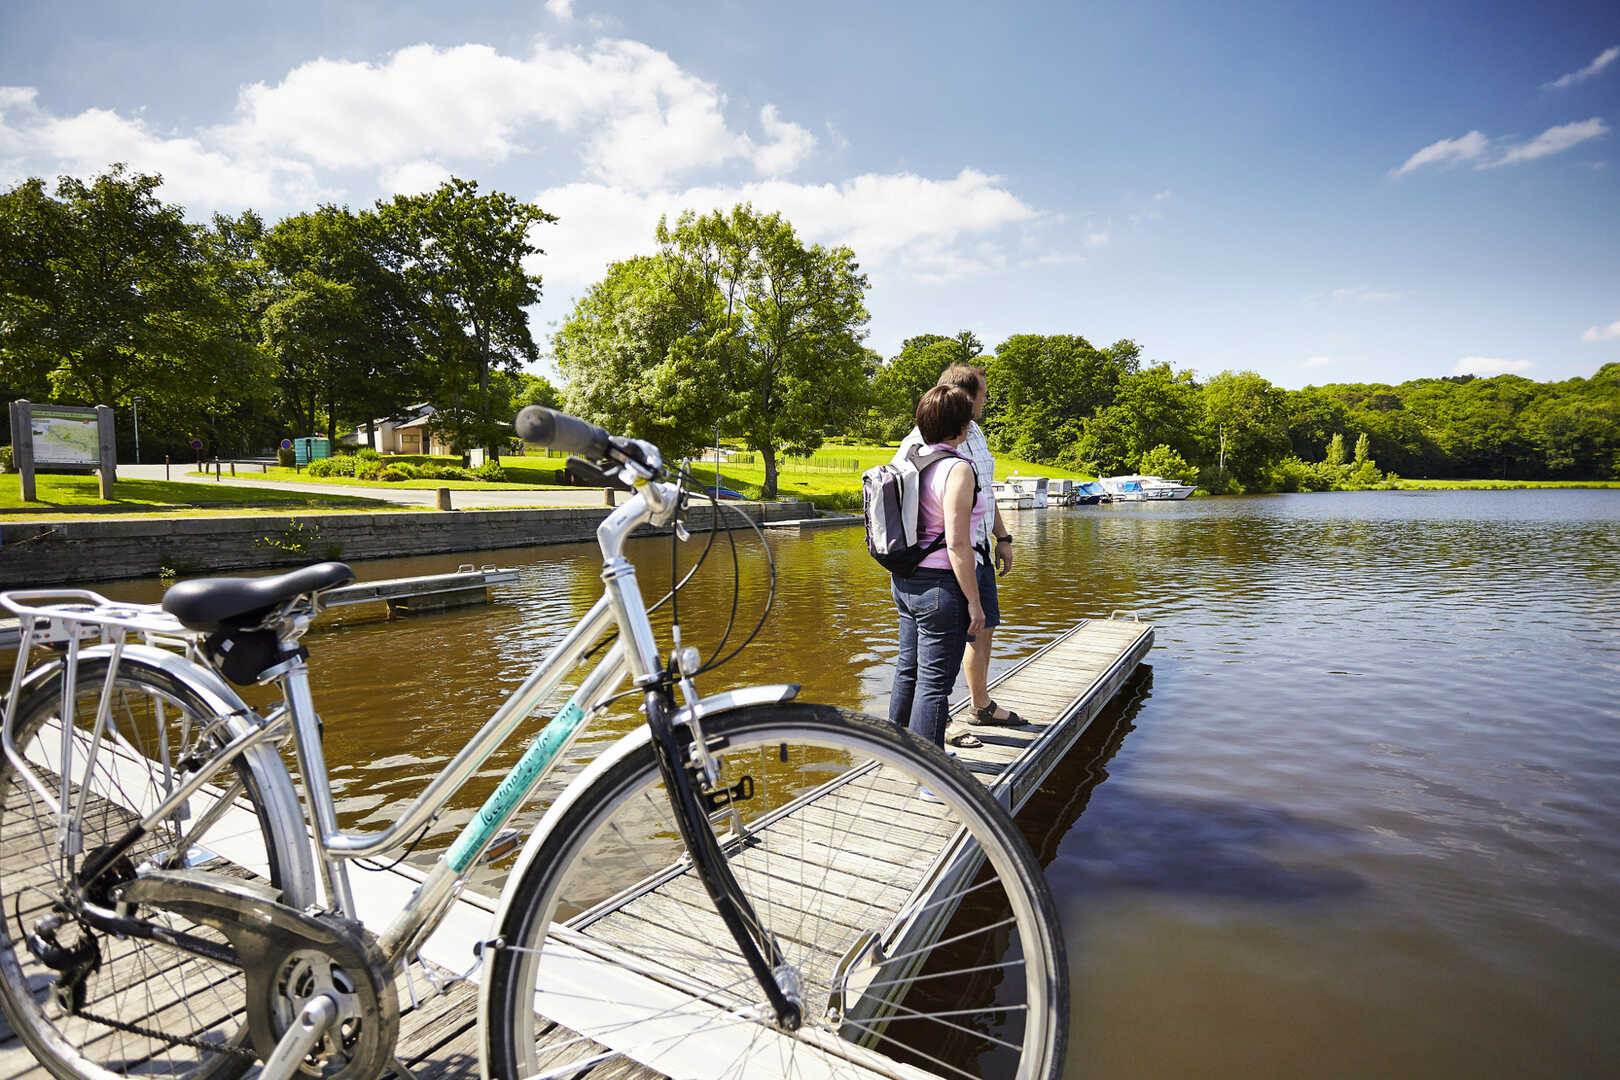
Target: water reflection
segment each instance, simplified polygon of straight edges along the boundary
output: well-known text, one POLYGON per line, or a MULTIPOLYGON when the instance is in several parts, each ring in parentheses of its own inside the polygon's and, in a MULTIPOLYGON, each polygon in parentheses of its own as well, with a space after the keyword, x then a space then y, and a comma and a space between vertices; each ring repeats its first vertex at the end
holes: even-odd
MULTIPOLYGON (((1533 491, 1284 496, 1016 513, 1018 571, 1004 583, 994 672, 1005 670, 1079 619, 1138 609, 1158 627, 1150 662, 1026 808, 1021 822, 1045 861, 1063 912, 1074 978, 1075 1075, 1620 1075, 1620 907, 1620 618, 1620 491, 1533 491)), ((345 825, 377 828, 393 817, 585 609, 600 589, 596 552, 581 544, 478 555, 523 573, 494 606, 388 623, 355 618, 311 636, 316 679, 345 825)), ((858 529, 770 535, 781 570, 776 612, 753 647, 702 687, 801 681, 805 697, 882 713, 895 652, 894 617, 883 574, 864 553, 858 529)), ((685 637, 706 648, 719 638, 731 606, 730 555, 722 549, 682 596, 685 637)), ((521 752, 515 744, 490 759, 422 846, 440 849, 521 752)), ((668 587, 668 541, 633 544, 650 597, 668 587)), ((741 536, 745 630, 763 597, 758 542, 741 536)), ((636 718, 625 711, 580 741, 560 783, 636 718)), ((466 556, 364 565, 365 577, 445 571, 466 556)), ((154 582, 106 590, 156 598, 154 582)))

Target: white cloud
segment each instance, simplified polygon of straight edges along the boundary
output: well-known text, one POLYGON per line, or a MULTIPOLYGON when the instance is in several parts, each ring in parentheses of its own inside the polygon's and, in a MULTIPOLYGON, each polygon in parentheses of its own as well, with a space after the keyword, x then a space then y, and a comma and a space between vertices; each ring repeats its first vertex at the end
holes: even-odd
MULTIPOLYGON (((510 57, 482 44, 442 48, 424 44, 403 48, 379 64, 321 59, 298 66, 273 87, 258 83, 241 91, 236 122, 220 134, 231 143, 293 154, 326 168, 390 167, 426 156, 492 162, 545 145, 547 136, 585 136, 581 156, 592 175, 617 186, 656 188, 679 172, 755 158, 756 148, 747 135, 730 129, 724 115, 725 98, 714 85, 687 73, 666 54, 630 40, 606 40, 586 51, 550 47, 541 40, 527 58, 510 57)), ((771 167, 796 164, 807 150, 808 132, 778 119, 772 109, 765 152, 771 167)))
POLYGON ((1302 361, 1302 366, 1306 368, 1315 368, 1329 365, 1333 363, 1333 358, 1325 355, 1318 355, 1309 357, 1302 361))
POLYGON ((667 54, 631 40, 600 40, 586 49, 554 48, 541 39, 527 56, 509 56, 483 44, 442 48, 424 43, 401 49, 374 63, 322 58, 299 65, 274 84, 257 83, 241 88, 231 122, 181 135, 153 130, 143 119, 96 108, 62 118, 39 108, 33 87, 0 88, 0 161, 37 171, 95 172, 118 160, 165 174, 165 196, 208 207, 252 204, 268 210, 310 199, 316 172, 367 172, 393 184, 423 180, 422 161, 460 172, 527 154, 575 155, 585 175, 614 187, 660 191, 683 173, 745 165, 766 176, 786 175, 803 163, 817 145, 814 135, 767 104, 759 111, 760 137, 730 126, 725 97, 716 86, 686 71, 667 54))
POLYGON ((289 197, 312 201, 324 194, 309 165, 272 154, 245 157, 211 144, 203 138, 155 132, 142 117, 128 118, 107 109, 92 108, 70 117, 56 117, 39 108, 35 88, 0 87, 0 153, 14 158, 34 172, 48 175, 65 172, 85 177, 102 172, 115 162, 126 162, 133 171, 163 174, 165 196, 192 209, 278 205, 289 197))
POLYGON ((1476 170, 1523 163, 1556 154, 1608 133, 1610 129, 1602 118, 1594 117, 1588 120, 1551 127, 1527 142, 1504 145, 1500 142, 1496 145, 1479 131, 1472 131, 1456 139, 1443 139, 1422 148, 1391 174, 1398 177, 1426 165, 1449 166, 1469 162, 1476 170))
POLYGON ((1561 152, 1586 141, 1606 134, 1609 129, 1603 119, 1595 117, 1585 121, 1556 126, 1548 129, 1529 142, 1508 148, 1502 156, 1490 165, 1506 165, 1533 160, 1561 152))
POLYGON ((1484 155, 1488 147, 1488 141, 1482 133, 1476 130, 1455 139, 1441 139, 1421 149, 1412 155, 1407 160, 1394 174, 1398 176, 1427 165, 1451 165, 1465 161, 1477 161, 1484 155))
POLYGON ((1152 197, 1154 201, 1164 201, 1172 197, 1172 192, 1168 189, 1155 193, 1152 197))
POLYGON ((1452 375, 1471 375, 1486 377, 1509 373, 1525 372, 1533 367, 1533 362, 1526 360, 1515 360, 1473 356, 1460 359, 1452 370, 1452 375))
POLYGON ((1584 67, 1543 85, 1543 89, 1564 89, 1594 77, 1620 58, 1620 46, 1611 46, 1598 55, 1594 60, 1584 67))
POLYGON ((1582 336, 1582 341, 1588 343, 1607 341, 1620 340, 1620 320, 1604 326, 1594 326, 1585 331, 1582 336))
POLYGON ((414 195, 426 193, 434 190, 453 176, 452 172, 437 162, 426 160, 414 160, 384 174, 380 180, 384 198, 389 194, 414 195))
POLYGON ((760 212, 781 211, 807 242, 849 245, 866 269, 884 272, 904 271, 923 281, 943 281, 1007 266, 1005 229, 1034 224, 1041 216, 992 176, 966 168, 953 179, 935 180, 908 174, 865 174, 837 184, 806 185, 782 180, 765 180, 732 186, 707 186, 647 192, 595 183, 575 183, 538 192, 533 201, 561 219, 545 231, 542 244, 550 254, 535 264, 551 284, 581 287, 600 279, 608 263, 654 250, 653 230, 661 214, 673 221, 683 209, 728 211, 739 202, 749 202, 760 212))
POLYGON ((810 153, 815 145, 815 137, 803 126, 780 120, 775 105, 765 105, 760 112, 761 126, 769 142, 757 149, 753 156, 756 169, 762 175, 777 176, 792 172, 810 153))
POLYGON ((571 21, 573 17, 573 0, 545 0, 545 9, 555 17, 562 21, 571 21))

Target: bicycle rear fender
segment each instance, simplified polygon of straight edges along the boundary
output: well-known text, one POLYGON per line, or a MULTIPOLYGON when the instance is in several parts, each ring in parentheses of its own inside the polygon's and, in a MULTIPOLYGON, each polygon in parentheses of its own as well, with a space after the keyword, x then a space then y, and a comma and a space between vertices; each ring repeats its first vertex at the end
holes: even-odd
MULTIPOLYGON (((519 882, 524 878, 552 828, 602 775, 618 763, 648 745, 651 739, 650 727, 643 724, 618 740, 589 764, 553 802, 529 837, 503 888, 491 926, 491 940, 505 923, 519 882)), ((776 684, 741 688, 701 698, 695 705, 681 708, 672 717, 676 726, 727 712, 764 705, 779 704, 795 699, 800 689, 799 684, 776 684)), ((486 1030, 490 1021, 489 979, 481 979, 478 1012, 479 1031, 486 1030)), ((490 1080, 485 1040, 479 1039, 479 1067, 482 1080, 490 1080)))
MULTIPOLYGON (((213 714, 227 718, 224 725, 230 739, 249 732, 247 716, 254 712, 221 676, 177 653, 145 645, 130 644, 123 647, 121 662, 135 661, 160 672, 201 699, 213 714)), ((283 761, 272 745, 260 745, 244 752, 241 759, 253 776, 265 811, 279 816, 285 836, 307 837, 297 795, 283 761)), ((289 880, 281 882, 283 902, 298 909, 315 903, 318 896, 313 862, 307 841, 286 845, 294 853, 289 880)), ((18 692, 19 702, 61 673, 66 661, 58 658, 35 668, 26 675, 18 692)), ((113 646, 101 645, 79 649, 79 663, 113 656, 113 646)))

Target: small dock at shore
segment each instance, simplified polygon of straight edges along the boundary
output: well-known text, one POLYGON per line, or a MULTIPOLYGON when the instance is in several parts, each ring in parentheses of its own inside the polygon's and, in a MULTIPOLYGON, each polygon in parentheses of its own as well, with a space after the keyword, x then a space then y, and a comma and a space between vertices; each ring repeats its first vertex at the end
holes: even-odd
MULTIPOLYGON (((1024 718, 1020 728, 973 726, 983 747, 956 750, 959 760, 1016 814, 1151 650, 1155 633, 1151 623, 1114 618, 1082 621, 993 681, 991 695, 1024 718)), ((685 999, 688 992, 597 958, 614 955, 620 942, 673 933, 659 910, 680 904, 691 919, 689 875, 679 864, 558 929, 543 956, 546 985, 559 988, 539 997, 537 1011, 552 1021, 542 1039, 593 1037, 603 1046, 605 1060, 582 1075, 598 1080, 689 1075, 678 1062, 637 1051, 636 1059, 606 1052, 647 1041, 634 1034, 637 1017, 668 1018, 672 999, 685 999), (625 1014, 614 1017, 591 1016, 572 1002, 566 987, 583 982, 611 987, 625 1014)), ((935 942, 949 913, 929 904, 929 897, 948 892, 970 865, 947 850, 926 849, 897 835, 927 835, 926 809, 908 808, 905 821, 870 821, 858 835, 872 847, 850 853, 847 865, 805 900, 818 919, 838 904, 857 920, 861 889, 848 885, 866 878, 862 863, 876 854, 886 861, 886 886, 912 889, 911 909, 918 913, 889 955, 902 957, 935 942)), ((400 979, 401 1019, 398 1058, 418 1080, 478 1076, 477 987, 473 981, 460 981, 437 994, 424 973, 414 970, 400 979)), ((495 900, 468 891, 461 895, 445 922, 421 952, 438 977, 473 966, 473 945, 488 938, 495 900)), ((858 766, 770 816, 764 827, 810 835, 830 816, 864 801, 863 787, 882 783, 858 766)), ((420 879, 419 871, 403 864, 385 870, 352 872, 361 917, 376 928, 420 879)), ((0 1022, 0 1080, 46 1080, 46 1073, 0 1022)), ((711 1060, 748 1061, 746 1075, 771 1076, 774 1055, 768 1046, 715 1045, 711 1060)), ((870 985, 901 985, 889 1001, 862 1001, 861 1006, 877 1017, 901 997, 912 969, 881 970, 870 985)), ((953 709, 953 724, 964 721, 971 704, 963 701, 953 709)), ((852 1067, 851 1076, 890 1075, 852 1067)), ((7 845, 0 843, 0 867, 6 866, 7 845)), ((740 845, 736 859, 747 859, 747 845, 740 845)))

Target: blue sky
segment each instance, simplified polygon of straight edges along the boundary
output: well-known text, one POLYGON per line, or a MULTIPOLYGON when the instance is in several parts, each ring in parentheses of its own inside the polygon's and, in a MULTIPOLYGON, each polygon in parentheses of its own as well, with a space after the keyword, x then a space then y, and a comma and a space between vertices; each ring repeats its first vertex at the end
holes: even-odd
POLYGON ((1250 368, 1285 386, 1513 371, 1542 380, 1588 374, 1620 353, 1620 4, 1370 3, 1347 4, 1142 2, 1125 5, 638 3, 132 3, 10 0, 0 5, 0 184, 31 175, 94 174, 116 159, 166 175, 165 195, 195 216, 252 206, 271 220, 330 200, 360 207, 396 191, 424 190, 452 172, 536 202, 564 219, 538 232, 546 298, 534 316, 541 341, 608 261, 651 249, 657 215, 751 201, 784 212, 810 241, 850 244, 869 274, 870 345, 889 356, 912 333, 972 329, 991 347, 1012 332, 1080 332, 1097 344, 1133 337, 1149 359, 1200 372, 1250 368))

